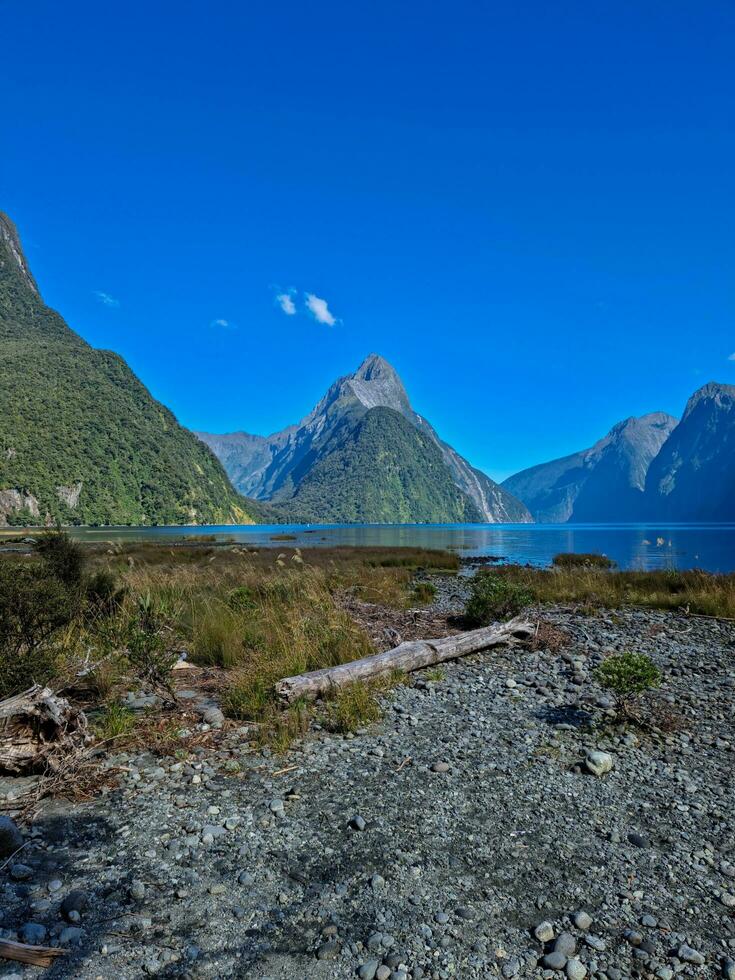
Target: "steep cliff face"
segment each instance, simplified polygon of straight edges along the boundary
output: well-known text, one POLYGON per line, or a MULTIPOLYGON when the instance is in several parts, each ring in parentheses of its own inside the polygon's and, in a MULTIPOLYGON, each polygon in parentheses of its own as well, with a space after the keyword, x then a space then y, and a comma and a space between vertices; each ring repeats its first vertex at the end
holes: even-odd
POLYGON ((169 410, 155 400, 117 354, 93 349, 43 302, 24 255, 14 224, 0 213, 0 523, 38 523, 57 519, 70 523, 125 524, 251 522, 250 505, 234 491, 219 461, 194 435, 181 427, 169 410))
POLYGON ((735 386, 712 382, 699 389, 688 401, 681 421, 663 447, 648 471, 646 482, 646 497, 647 513, 651 518, 678 521, 735 521, 735 386))
POLYGON ((524 470, 505 481, 502 485, 526 504, 537 521, 547 523, 624 521, 643 519, 647 510, 644 494, 648 469, 677 425, 677 419, 664 413, 658 412, 627 419, 615 425, 606 436, 589 449, 524 470))
MULTIPOLYGON (((220 436, 204 433, 198 434, 217 454, 238 488, 260 499, 269 500, 286 511, 304 496, 305 486, 313 486, 315 467, 325 496, 322 507, 310 496, 310 514, 322 513, 324 519, 335 520, 334 509, 327 499, 332 491, 323 473, 338 471, 321 465, 329 454, 344 449, 345 442, 354 436, 365 415, 377 409, 386 409, 401 416, 424 441, 417 444, 409 431, 395 423, 389 429, 407 454, 405 462, 415 475, 416 453, 423 458, 427 446, 441 461, 441 475, 434 464, 425 473, 427 484, 435 483, 439 499, 448 499, 438 488, 446 478, 467 501, 461 506, 455 501, 444 509, 434 510, 432 519, 438 521, 527 522, 532 518, 525 507, 441 440, 431 425, 413 410, 403 383, 394 368, 382 357, 371 353, 354 373, 337 380, 313 409, 300 423, 268 437, 249 436, 243 432, 220 436)), ((393 505, 371 510, 385 515, 381 520, 426 520, 424 507, 410 507, 393 493, 393 505)), ((354 506, 348 503, 343 480, 339 496, 344 503, 339 512, 344 515, 366 510, 360 500, 360 480, 348 480, 354 506)), ((357 473, 363 464, 358 455, 365 440, 353 440, 352 450, 341 459, 357 473)), ((400 458, 393 447, 387 445, 383 448, 396 459, 400 458)), ((375 432, 371 427, 369 443, 375 445, 375 432)))

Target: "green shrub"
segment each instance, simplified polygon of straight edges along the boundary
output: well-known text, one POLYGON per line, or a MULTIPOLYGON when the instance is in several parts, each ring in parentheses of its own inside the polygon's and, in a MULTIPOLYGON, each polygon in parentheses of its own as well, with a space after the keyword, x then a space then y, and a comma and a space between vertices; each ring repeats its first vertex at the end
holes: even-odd
POLYGON ((34 545, 35 551, 40 557, 48 572, 69 587, 76 587, 81 585, 84 570, 85 560, 83 551, 80 545, 71 539, 67 533, 58 529, 44 532, 36 539, 34 545))
POLYGON ((558 568, 580 568, 611 569, 615 567, 616 563, 611 559, 604 555, 593 553, 559 553, 553 557, 552 564, 558 568))
POLYGON ((613 692, 616 698, 619 709, 625 710, 631 701, 646 691, 659 685, 661 680, 661 672, 647 655, 631 652, 624 653, 606 658, 595 672, 596 679, 601 686, 613 692))
POLYGON ((471 594, 466 606, 465 617, 470 626, 484 626, 496 621, 509 619, 519 614, 521 610, 533 602, 534 596, 530 589, 514 583, 492 571, 480 570, 472 579, 471 594))
POLYGON ((0 698, 25 689, 35 682, 45 684, 55 675, 57 655, 56 640, 60 632, 73 621, 79 610, 78 594, 49 572, 43 564, 25 564, 12 560, 2 560, 0 564, 0 698))
POLYGON ((257 604, 254 590, 248 587, 243 585, 237 587, 230 592, 227 599, 228 605, 234 610, 241 612, 256 608, 257 604))
POLYGON ((172 645, 172 633, 164 621, 154 600, 149 593, 138 598, 136 609, 128 621, 125 638, 126 656, 137 677, 154 691, 172 702, 176 700, 171 681, 171 671, 178 658, 178 654, 172 645))

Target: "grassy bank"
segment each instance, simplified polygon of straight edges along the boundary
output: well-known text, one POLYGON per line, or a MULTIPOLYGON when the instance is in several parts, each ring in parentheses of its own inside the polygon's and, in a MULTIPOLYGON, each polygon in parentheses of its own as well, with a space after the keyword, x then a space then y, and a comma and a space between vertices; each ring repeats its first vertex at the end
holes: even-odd
POLYGON ((688 571, 665 570, 644 572, 607 570, 583 565, 564 564, 548 569, 539 569, 522 566, 508 566, 497 568, 491 574, 531 591, 534 601, 544 603, 574 603, 592 608, 598 606, 613 608, 630 605, 670 610, 682 610, 695 614, 735 618, 735 575, 718 575, 696 570, 688 571))
MULTIPOLYGON (((79 563, 73 575, 63 575, 36 550, 32 556, 10 554, 0 557, 0 671, 5 679, 3 696, 36 682, 79 687, 78 671, 84 667, 85 698, 99 711, 104 736, 119 739, 133 734, 134 720, 121 701, 124 691, 144 686, 173 701, 171 668, 183 649, 193 664, 216 671, 223 710, 232 718, 252 723, 255 737, 282 747, 309 724, 312 710, 300 704, 285 712, 276 704, 272 685, 282 677, 349 661, 374 652, 370 638, 341 605, 343 596, 402 610, 429 602, 434 590, 426 583, 414 586, 416 571, 456 572, 459 559, 445 552, 405 548, 272 549, 257 550, 229 545, 214 545, 207 539, 184 545, 75 545, 61 534, 54 539, 79 563)), ((323 722, 336 730, 346 730, 374 717, 376 706, 370 690, 357 688, 326 707, 323 722)))

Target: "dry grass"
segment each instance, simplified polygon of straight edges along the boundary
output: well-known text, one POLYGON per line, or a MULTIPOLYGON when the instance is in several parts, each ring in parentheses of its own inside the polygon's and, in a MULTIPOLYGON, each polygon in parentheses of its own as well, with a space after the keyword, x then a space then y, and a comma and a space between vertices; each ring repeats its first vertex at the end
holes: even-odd
POLYGON ((611 571, 581 567, 543 570, 520 566, 508 566, 497 569, 494 573, 529 588, 537 601, 553 603, 577 603, 591 611, 596 607, 614 608, 629 605, 671 610, 682 610, 691 614, 735 618, 735 575, 719 575, 697 570, 689 571, 662 570, 645 572, 611 571))
MULTIPOLYGON (((338 602, 346 590, 365 601, 401 609, 430 600, 435 591, 429 582, 418 592, 413 588, 415 570, 457 570, 456 556, 422 549, 323 549, 253 550, 228 546, 210 547, 207 542, 195 547, 147 545, 98 549, 94 562, 115 572, 124 581, 128 596, 150 595, 175 636, 171 640, 189 651, 190 660, 202 667, 226 668, 229 677, 222 698, 223 710, 232 718, 252 723, 256 739, 281 750, 307 729, 315 710, 302 704, 283 710, 274 697, 274 683, 281 678, 350 661, 375 652, 369 635, 338 602)), ((350 692, 324 708, 324 724, 340 731, 352 730, 377 716, 373 690, 350 692)), ((105 668, 93 681, 111 697, 115 690, 112 668, 105 668)))

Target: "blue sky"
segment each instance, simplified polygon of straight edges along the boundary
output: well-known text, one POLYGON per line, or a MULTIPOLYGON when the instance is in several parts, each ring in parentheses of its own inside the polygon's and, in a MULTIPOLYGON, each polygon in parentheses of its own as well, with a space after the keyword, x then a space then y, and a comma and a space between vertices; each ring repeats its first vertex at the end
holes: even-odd
POLYGON ((186 426, 217 431, 273 432, 305 414, 331 381, 376 350, 396 365, 418 410, 471 461, 496 477, 590 444, 620 418, 662 408, 678 415, 689 393, 710 379, 734 382, 735 136, 735 6, 730 2, 481 2, 261 3, 160 1, 102 4, 88 0, 0 0, 4 69, 0 204, 16 221, 44 297, 93 345, 117 350, 186 426))

